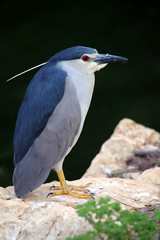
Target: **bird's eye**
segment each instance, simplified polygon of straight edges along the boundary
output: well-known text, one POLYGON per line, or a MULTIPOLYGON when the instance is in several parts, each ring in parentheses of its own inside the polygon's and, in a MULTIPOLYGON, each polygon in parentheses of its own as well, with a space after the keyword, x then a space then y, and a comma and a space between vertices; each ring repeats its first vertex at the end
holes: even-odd
POLYGON ((86 61, 90 58, 86 55, 84 55, 82 58, 83 61, 86 61))

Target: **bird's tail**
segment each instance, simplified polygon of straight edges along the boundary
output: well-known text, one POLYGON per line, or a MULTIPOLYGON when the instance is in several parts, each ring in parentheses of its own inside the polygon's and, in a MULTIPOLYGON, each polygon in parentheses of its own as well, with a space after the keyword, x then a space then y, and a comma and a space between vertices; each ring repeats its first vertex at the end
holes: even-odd
POLYGON ((50 172, 51 168, 49 165, 49 167, 41 168, 38 166, 37 165, 36 161, 33 160, 32 162, 30 158, 24 158, 18 163, 14 170, 13 178, 13 182, 16 196, 22 198, 26 197, 28 194, 37 188, 44 183, 48 176, 50 172))

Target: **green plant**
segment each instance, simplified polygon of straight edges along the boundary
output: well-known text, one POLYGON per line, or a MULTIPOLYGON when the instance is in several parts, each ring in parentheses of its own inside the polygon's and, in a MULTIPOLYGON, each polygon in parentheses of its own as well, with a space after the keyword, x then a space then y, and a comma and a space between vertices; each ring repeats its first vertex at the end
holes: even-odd
MULTIPOLYGON (((134 239, 143 240, 152 240, 155 234, 159 232, 157 225, 154 221, 150 220, 146 214, 141 214, 137 212, 132 213, 127 210, 122 210, 119 203, 115 202, 111 203, 109 198, 101 198, 97 204, 95 200, 90 200, 84 204, 80 205, 77 205, 77 209, 78 215, 85 218, 93 227, 93 231, 87 231, 86 234, 80 234, 82 235, 67 238, 67 240, 96 240, 100 239, 115 240, 130 240, 134 239)), ((154 217, 160 222, 160 209, 154 213, 154 217)))

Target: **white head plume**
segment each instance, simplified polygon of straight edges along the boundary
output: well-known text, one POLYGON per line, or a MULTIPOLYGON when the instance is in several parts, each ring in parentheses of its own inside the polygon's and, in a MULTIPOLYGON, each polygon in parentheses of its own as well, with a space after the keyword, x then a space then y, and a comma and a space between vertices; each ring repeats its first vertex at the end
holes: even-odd
POLYGON ((24 71, 8 79, 7 82, 8 82, 15 78, 28 72, 32 70, 42 66, 46 64, 48 62, 43 62, 45 63, 42 63, 38 65, 24 71))

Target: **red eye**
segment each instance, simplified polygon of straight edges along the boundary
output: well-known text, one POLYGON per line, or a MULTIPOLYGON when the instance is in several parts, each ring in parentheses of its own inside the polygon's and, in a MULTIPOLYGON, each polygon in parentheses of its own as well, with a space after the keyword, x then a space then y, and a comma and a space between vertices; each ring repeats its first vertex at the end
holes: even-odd
POLYGON ((86 61, 90 58, 88 56, 84 55, 82 58, 83 61, 86 61))

